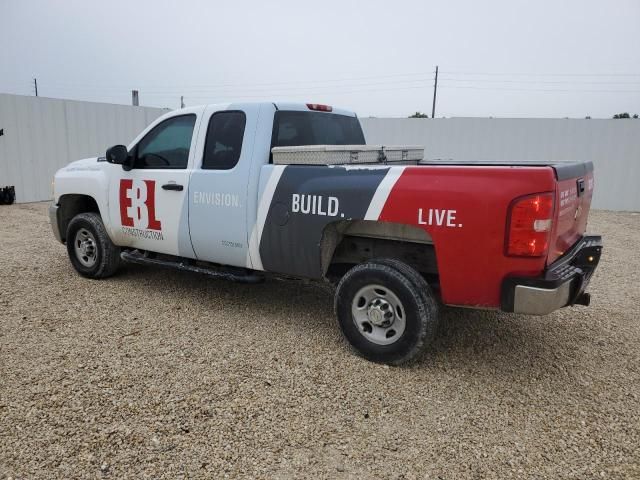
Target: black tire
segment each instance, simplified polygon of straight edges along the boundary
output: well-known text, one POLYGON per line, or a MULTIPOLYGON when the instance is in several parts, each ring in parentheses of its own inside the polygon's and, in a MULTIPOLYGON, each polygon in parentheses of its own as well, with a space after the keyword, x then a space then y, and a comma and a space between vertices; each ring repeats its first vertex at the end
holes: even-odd
MULTIPOLYGON (((406 363, 416 358, 435 336, 438 322, 438 304, 428 284, 420 274, 405 263, 392 259, 377 259, 355 266, 344 275, 338 285, 335 296, 334 306, 339 325, 345 337, 355 351, 370 361, 395 365, 406 363), (380 340, 372 339, 371 332, 365 333, 366 320, 358 327, 352 309, 363 299, 357 299, 358 293, 373 285, 379 285, 386 288, 400 301, 404 315, 404 332, 388 344, 375 343, 380 340)), ((394 323, 400 319, 399 315, 394 319, 394 323)), ((392 329, 394 324, 386 328, 392 329)))
POLYGON ((100 216, 95 213, 82 213, 75 216, 68 225, 66 237, 67 250, 71 263, 79 274, 88 278, 99 279, 108 277, 114 274, 118 268, 120 260, 120 248, 114 245, 107 233, 100 216), (78 232, 92 240, 91 256, 82 256, 77 250, 82 242, 78 236, 78 232))

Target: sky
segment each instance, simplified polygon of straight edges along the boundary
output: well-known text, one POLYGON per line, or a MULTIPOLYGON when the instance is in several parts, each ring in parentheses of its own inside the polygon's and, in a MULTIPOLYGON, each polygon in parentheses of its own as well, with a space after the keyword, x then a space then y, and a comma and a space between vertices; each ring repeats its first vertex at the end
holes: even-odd
POLYGON ((178 108, 182 94, 186 105, 267 100, 324 103, 356 111, 360 116, 403 117, 420 110, 431 116, 435 65, 439 66, 436 116, 609 118, 617 112, 640 113, 640 0, 498 0, 288 1, 169 1, 73 0, 60 1, 0 0, 0 93, 34 95, 33 77, 37 79, 40 96, 114 103, 131 104, 131 89, 139 89, 140 105, 178 108))

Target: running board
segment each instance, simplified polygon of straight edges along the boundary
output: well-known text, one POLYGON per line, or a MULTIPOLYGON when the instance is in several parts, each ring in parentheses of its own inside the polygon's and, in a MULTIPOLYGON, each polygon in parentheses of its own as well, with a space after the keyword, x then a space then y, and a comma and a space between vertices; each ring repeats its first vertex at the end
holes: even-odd
POLYGON ((264 276, 256 273, 248 273, 242 269, 230 267, 213 267, 209 268, 191 265, 182 260, 175 261, 151 258, 137 250, 132 251, 122 251, 120 256, 123 261, 136 264, 157 266, 206 275, 210 277, 219 278, 242 283, 258 283, 264 281, 264 276))

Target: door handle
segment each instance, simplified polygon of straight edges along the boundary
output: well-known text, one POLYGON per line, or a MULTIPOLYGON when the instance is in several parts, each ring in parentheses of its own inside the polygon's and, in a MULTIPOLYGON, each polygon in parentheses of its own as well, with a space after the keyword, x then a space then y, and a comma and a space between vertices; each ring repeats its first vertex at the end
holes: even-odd
POLYGON ((183 185, 181 185, 173 183, 170 183, 162 185, 162 188, 166 190, 181 191, 183 190, 183 185))

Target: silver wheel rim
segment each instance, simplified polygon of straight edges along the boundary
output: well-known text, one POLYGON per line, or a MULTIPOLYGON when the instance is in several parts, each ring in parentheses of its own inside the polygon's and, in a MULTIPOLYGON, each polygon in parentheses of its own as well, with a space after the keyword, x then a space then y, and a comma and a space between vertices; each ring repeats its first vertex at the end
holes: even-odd
POLYGON ((93 234, 86 229, 82 228, 76 232, 74 243, 74 248, 76 256, 82 265, 89 268, 94 266, 97 260, 97 243, 93 234))
POLYGON ((389 345, 399 340, 404 332, 406 325, 406 314, 403 304, 395 293, 388 288, 381 285, 372 284, 361 288, 356 294, 352 302, 352 318, 358 330, 367 340, 379 345, 389 345))

